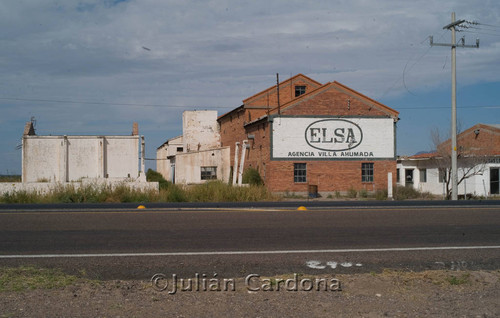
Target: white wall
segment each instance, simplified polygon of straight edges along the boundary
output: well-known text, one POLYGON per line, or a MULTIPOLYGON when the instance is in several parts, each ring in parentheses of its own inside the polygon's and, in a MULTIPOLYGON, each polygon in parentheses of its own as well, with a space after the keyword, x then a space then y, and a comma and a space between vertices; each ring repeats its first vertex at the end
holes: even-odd
POLYGON ((172 177, 172 164, 175 164, 175 156, 178 152, 178 148, 183 148, 183 140, 182 135, 174 138, 170 139, 164 144, 157 149, 156 157, 157 161, 156 165, 156 169, 165 179, 165 180, 173 182, 172 177))
POLYGON ((42 181, 57 182, 76 181, 82 178, 137 178, 139 173, 139 136, 23 136, 23 169, 22 176, 23 182, 37 182, 42 181))
POLYGON ((292 117, 283 116, 273 118, 272 125, 272 140, 271 155, 273 159, 316 160, 326 159, 331 160, 362 159, 393 159, 395 155, 395 139, 394 122, 393 118, 337 117, 292 117))
MULTIPOLYGON (((405 169, 413 169, 413 187, 419 191, 428 192, 437 195, 442 195, 445 193, 446 185, 443 191, 443 183, 439 181, 439 169, 435 160, 420 160, 403 159, 397 165, 400 175, 398 185, 405 186, 405 169), (419 171, 422 169, 427 169, 427 182, 420 182, 420 175, 419 171)), ((479 196, 489 196, 491 192, 490 185, 490 168, 500 168, 500 163, 491 162, 486 164, 478 164, 475 168, 479 173, 468 178, 461 182, 458 187, 458 195, 471 194, 479 196)), ((459 180, 465 174, 459 160, 458 176, 459 180)))
POLYGON ((199 151, 220 147, 220 137, 217 119, 217 111, 185 111, 183 114, 183 140, 184 152, 199 151))
POLYGON ((222 147, 224 148, 179 154, 176 157, 176 161, 175 182, 183 184, 193 184, 206 182, 201 180, 201 167, 217 166, 217 179, 225 182, 229 182, 230 170, 230 147, 222 147))

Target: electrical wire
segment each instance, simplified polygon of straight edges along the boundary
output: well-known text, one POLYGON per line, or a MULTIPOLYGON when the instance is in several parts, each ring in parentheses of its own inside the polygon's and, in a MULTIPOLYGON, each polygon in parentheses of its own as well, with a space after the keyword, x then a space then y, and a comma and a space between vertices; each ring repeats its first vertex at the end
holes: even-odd
MULTIPOLYGON (((451 107, 449 106, 430 106, 428 107, 397 107, 398 109, 413 110, 418 110, 423 109, 421 110, 428 109, 446 109, 451 107)), ((486 109, 500 109, 500 106, 459 106, 456 108, 463 109, 479 109, 477 108, 486 109)))
POLYGON ((124 103, 98 102, 84 101, 61 100, 51 99, 36 99, 20 98, 0 97, 0 100, 20 101, 39 102, 61 103, 74 104, 83 104, 100 105, 119 106, 142 107, 147 107, 180 108, 202 108, 206 109, 211 108, 219 108, 217 109, 226 108, 236 108, 233 106, 206 106, 202 107, 198 106, 183 105, 177 105, 155 104, 146 104, 124 103))

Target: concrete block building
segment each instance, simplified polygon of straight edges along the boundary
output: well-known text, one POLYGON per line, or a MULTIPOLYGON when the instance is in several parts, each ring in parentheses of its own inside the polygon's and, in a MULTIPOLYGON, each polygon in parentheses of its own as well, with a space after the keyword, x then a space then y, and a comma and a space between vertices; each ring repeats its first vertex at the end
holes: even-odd
POLYGON ((229 147, 221 147, 219 130, 216 111, 185 111, 183 114, 183 135, 169 139, 157 149, 157 171, 161 173, 166 180, 179 184, 197 184, 212 180, 221 180, 225 182, 229 181, 230 168, 229 155, 229 147))
POLYGON ((32 122, 27 122, 22 140, 22 183, 41 182, 67 182, 80 181, 84 179, 137 179, 139 175, 139 162, 141 138, 138 133, 138 125, 134 123, 133 132, 130 136, 116 135, 97 136, 75 135, 39 136, 35 134, 32 122))

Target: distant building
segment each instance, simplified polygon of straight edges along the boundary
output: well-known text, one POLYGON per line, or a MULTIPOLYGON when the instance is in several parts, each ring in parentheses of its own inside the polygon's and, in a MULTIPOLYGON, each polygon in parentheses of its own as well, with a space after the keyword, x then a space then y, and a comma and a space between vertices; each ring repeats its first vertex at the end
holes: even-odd
POLYGON ((32 122, 27 122, 22 139, 22 183, 43 182, 67 182, 80 181, 84 179, 138 179, 140 174, 144 169, 143 159, 141 163, 141 170, 139 170, 139 162, 141 138, 138 133, 138 124, 134 123, 133 132, 130 136, 116 135, 98 136, 76 135, 40 136, 35 134, 32 122))
MULTIPOLYGON (((462 196, 469 194, 481 196, 499 195, 500 143, 500 125, 477 124, 461 133, 457 137, 458 169, 458 178, 460 182, 458 188, 458 194, 462 196)), ((447 188, 451 190, 450 179, 451 157, 451 141, 447 140, 438 146, 435 152, 399 158, 397 166, 398 179, 397 184, 414 187, 416 189, 438 195, 446 196, 447 188)))
POLYGON ((196 184, 203 183, 210 180, 220 180, 228 183, 230 170, 229 161, 229 147, 221 147, 220 142, 220 136, 216 111, 185 111, 183 114, 183 132, 182 136, 175 137, 168 140, 157 149, 157 171, 163 175, 165 179, 174 183, 183 184, 196 184))

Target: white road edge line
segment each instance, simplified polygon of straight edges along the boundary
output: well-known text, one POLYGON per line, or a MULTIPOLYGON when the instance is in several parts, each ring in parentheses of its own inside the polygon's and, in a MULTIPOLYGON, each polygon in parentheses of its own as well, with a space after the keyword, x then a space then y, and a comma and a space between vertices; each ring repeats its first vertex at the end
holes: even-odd
POLYGON ((176 252, 154 253, 113 253, 91 254, 49 254, 27 255, 0 255, 0 259, 32 258, 79 258, 102 257, 129 257, 152 256, 210 256, 233 255, 281 254, 302 254, 325 253, 339 253, 362 252, 376 252, 423 251, 446 250, 461 250, 484 249, 500 249, 500 246, 454 246, 450 247, 425 247, 403 248, 383 248, 361 249, 336 249, 314 250, 293 250, 259 251, 223 251, 201 252, 176 252))

